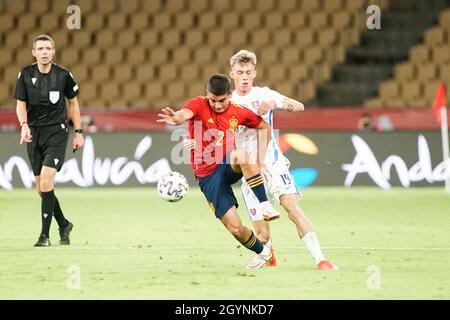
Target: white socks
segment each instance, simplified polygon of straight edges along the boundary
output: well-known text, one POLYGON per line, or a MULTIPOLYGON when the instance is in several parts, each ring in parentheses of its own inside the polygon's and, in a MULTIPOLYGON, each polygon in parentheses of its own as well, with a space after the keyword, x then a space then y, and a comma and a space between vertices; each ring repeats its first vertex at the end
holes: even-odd
POLYGON ((266 257, 271 253, 270 248, 269 246, 265 245, 263 245, 263 250, 258 254, 261 256, 266 257))
POLYGON ((315 232, 310 232, 306 234, 305 234, 303 238, 301 239, 303 242, 305 246, 310 253, 314 259, 316 265, 321 261, 326 259, 321 250, 319 241, 317 237, 315 232))

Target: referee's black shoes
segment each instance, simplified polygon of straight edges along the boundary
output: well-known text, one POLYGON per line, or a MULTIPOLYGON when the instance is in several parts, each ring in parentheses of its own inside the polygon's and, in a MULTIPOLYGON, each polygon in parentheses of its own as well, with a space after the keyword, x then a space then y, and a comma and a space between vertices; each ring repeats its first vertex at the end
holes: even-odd
POLYGON ((70 244, 70 240, 69 235, 73 228, 73 224, 69 221, 68 220, 68 224, 65 228, 59 229, 60 239, 60 245, 68 245, 70 244))
POLYGON ((47 247, 51 245, 50 241, 49 237, 48 239, 45 235, 40 235, 40 236, 38 240, 34 245, 36 247, 47 247))

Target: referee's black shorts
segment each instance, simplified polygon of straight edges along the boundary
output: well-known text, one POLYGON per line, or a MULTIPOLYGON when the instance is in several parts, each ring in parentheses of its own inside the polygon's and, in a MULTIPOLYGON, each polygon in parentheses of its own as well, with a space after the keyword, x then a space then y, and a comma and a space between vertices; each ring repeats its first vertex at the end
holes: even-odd
POLYGON ((64 163, 67 144, 69 135, 67 126, 64 124, 55 124, 53 125, 34 127, 30 127, 32 137, 32 141, 27 144, 27 150, 34 176, 40 176, 42 167, 43 166, 54 168, 59 172, 64 163))

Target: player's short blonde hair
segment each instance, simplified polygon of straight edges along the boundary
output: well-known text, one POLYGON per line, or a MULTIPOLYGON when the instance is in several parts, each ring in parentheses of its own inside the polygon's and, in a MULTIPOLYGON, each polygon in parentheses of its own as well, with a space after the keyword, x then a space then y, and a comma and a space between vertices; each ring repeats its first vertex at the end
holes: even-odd
POLYGON ((247 63, 252 63, 255 67, 257 63, 257 59, 256 54, 250 51, 246 50, 240 50, 240 51, 233 55, 230 59, 230 66, 232 69, 234 65, 238 63, 240 64, 247 63))
POLYGON ((49 41, 52 43, 52 47, 55 47, 54 41, 50 36, 45 34, 40 34, 42 35, 39 35, 34 38, 33 39, 32 44, 32 48, 35 48, 36 44, 36 42, 40 40, 49 41))

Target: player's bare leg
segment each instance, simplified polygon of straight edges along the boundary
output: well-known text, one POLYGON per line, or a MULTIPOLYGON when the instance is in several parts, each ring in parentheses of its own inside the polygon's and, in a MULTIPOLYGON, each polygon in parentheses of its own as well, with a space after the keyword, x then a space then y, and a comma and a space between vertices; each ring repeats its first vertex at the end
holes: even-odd
POLYGON ((248 249, 254 251, 257 255, 258 260, 251 266, 255 269, 260 268, 271 258, 271 252, 269 248, 261 243, 261 242, 252 231, 243 225, 241 220, 238 214, 235 206, 233 206, 219 219, 226 228, 234 237, 237 240, 244 246, 248 249))
POLYGON ((337 267, 329 262, 323 254, 321 250, 319 241, 312 225, 306 217, 298 203, 298 195, 294 194, 280 195, 280 204, 286 211, 291 221, 293 221, 296 227, 298 235, 314 259, 317 268, 323 270, 337 270, 337 267))
POLYGON ((266 266, 276 266, 277 264, 275 252, 272 246, 272 243, 270 233, 270 226, 268 222, 264 220, 261 220, 257 221, 252 221, 253 226, 256 234, 259 240, 268 247, 270 248, 272 254, 272 258, 266 263, 266 266))
POLYGON ((264 182, 260 172, 259 166, 255 163, 251 163, 250 156, 246 150, 241 149, 237 149, 232 151, 230 159, 233 171, 238 172, 242 172, 243 176, 255 195, 258 199, 261 205, 261 210, 262 210, 264 219, 268 221, 280 218, 280 213, 275 210, 270 203, 267 198, 266 191, 264 186, 264 182))

